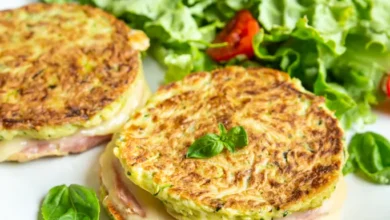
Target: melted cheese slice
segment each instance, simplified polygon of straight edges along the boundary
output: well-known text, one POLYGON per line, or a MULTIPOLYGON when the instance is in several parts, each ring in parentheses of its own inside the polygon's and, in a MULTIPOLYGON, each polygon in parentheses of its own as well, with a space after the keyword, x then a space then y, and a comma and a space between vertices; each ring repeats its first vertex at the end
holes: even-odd
POLYGON ((344 202, 346 198, 347 190, 347 186, 345 181, 343 177, 341 177, 341 179, 336 187, 336 189, 331 198, 330 201, 332 201, 328 214, 321 217, 319 220, 340 220, 341 218, 341 209, 344 202))
POLYGON ((101 169, 101 176, 102 186, 107 190, 107 194, 103 200, 103 203, 106 207, 108 203, 113 204, 116 210, 117 214, 121 215, 123 219, 130 220, 144 220, 148 219, 157 220, 175 220, 166 211, 161 201, 157 199, 152 195, 146 191, 137 186, 133 183, 126 177, 118 159, 114 156, 113 149, 114 145, 112 142, 107 145, 105 152, 102 155, 100 159, 101 169), (135 209, 131 205, 127 205, 122 202, 118 195, 119 194, 116 181, 117 177, 116 175, 118 173, 122 181, 124 187, 131 192, 134 197, 141 208, 145 212, 146 216, 143 217, 133 212, 132 209, 135 209))
MULTIPOLYGON (((160 200, 159 200, 149 193, 133 183, 126 177, 118 159, 114 156, 113 149, 113 143, 111 142, 106 148, 100 159, 101 171, 101 177, 102 185, 108 192, 103 201, 104 205, 110 204, 114 205, 116 212, 122 219, 129 220, 144 220, 148 219, 159 220, 172 220, 176 219, 169 215, 160 200), (118 189, 115 181, 116 181, 118 171, 123 184, 134 197, 146 214, 146 216, 142 217, 134 213, 131 204, 127 205, 118 197, 118 189)), ((335 190, 330 199, 326 200, 320 208, 300 213, 295 213, 286 217, 277 219, 276 220, 341 220, 341 208, 346 196, 346 185, 342 176, 335 190)))
MULTIPOLYGON (((112 119, 105 121, 99 125, 91 128, 78 130, 80 131, 76 133, 71 136, 77 137, 81 135, 86 136, 95 136, 111 134, 115 132, 121 128, 125 123, 128 119, 132 112, 137 108, 145 103, 149 97, 150 97, 151 93, 147 85, 143 74, 138 74, 137 79, 127 93, 130 96, 119 110, 112 119)), ((14 154, 21 152, 28 147, 39 147, 31 143, 32 141, 37 142, 36 140, 25 138, 17 138, 12 140, 0 142, 0 162, 6 161, 9 158, 14 154)))
POLYGON ((151 93, 149 89, 143 76, 143 75, 138 77, 130 92, 127 93, 131 95, 134 94, 134 98, 128 98, 127 100, 118 113, 110 120, 104 122, 98 126, 87 129, 80 130, 81 135, 91 136, 104 135, 113 133, 119 130, 125 123, 128 119, 132 111, 133 111, 137 108, 145 103, 149 97, 150 97, 151 93))
POLYGON ((14 140, 0 142, 0 162, 2 162, 6 160, 14 154, 20 152, 27 147, 28 147, 29 141, 30 140, 26 139, 19 138, 17 139, 12 139, 14 140))

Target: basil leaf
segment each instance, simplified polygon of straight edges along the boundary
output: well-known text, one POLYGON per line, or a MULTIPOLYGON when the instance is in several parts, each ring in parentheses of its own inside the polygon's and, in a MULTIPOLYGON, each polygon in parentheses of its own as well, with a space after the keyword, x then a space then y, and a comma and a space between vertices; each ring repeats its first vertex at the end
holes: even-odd
POLYGON ((79 215, 84 214, 91 217, 91 219, 98 219, 99 217, 99 212, 100 210, 99 205, 99 201, 94 190, 81 186, 73 184, 69 186, 69 192, 72 203, 76 210, 79 215))
POLYGON ((356 162, 356 154, 354 153, 355 149, 354 148, 362 142, 363 135, 359 134, 355 134, 351 140, 348 146, 348 159, 346 163, 343 168, 343 174, 345 175, 356 172, 358 168, 358 166, 356 162))
POLYGON ((43 219, 57 219, 67 212, 68 208, 69 195, 69 191, 65 185, 61 185, 55 187, 51 189, 47 195, 44 200, 41 208, 41 212, 43 219))
POLYGON ((221 137, 224 137, 222 136, 226 135, 227 131, 225 127, 222 123, 218 123, 218 125, 220 132, 221 137))
POLYGON ((226 136, 226 142, 228 145, 232 145, 236 148, 240 148, 244 147, 248 145, 248 139, 247 134, 245 130, 242 126, 237 126, 232 128, 228 131, 228 132, 226 136))
POLYGON ((224 148, 223 142, 220 139, 218 135, 212 134, 206 134, 200 138, 195 141, 189 148, 186 156, 189 158, 209 158, 214 156, 222 152, 224 148))
POLYGON ((349 158, 343 170, 344 174, 346 174, 358 170, 362 172, 368 179, 376 183, 383 184, 390 184, 390 143, 387 139, 380 135, 372 132, 365 132, 367 133, 355 134, 350 143, 348 148, 349 154, 349 158))
POLYGON ((203 136, 194 142, 190 147, 187 152, 187 157, 192 158, 208 158, 216 155, 222 152, 225 147, 231 152, 235 152, 236 148, 241 148, 247 145, 248 141, 247 134, 244 128, 240 126, 234 127, 228 131, 226 129, 222 123, 219 123, 218 125, 220 132, 220 136, 213 134, 207 134, 203 136))
POLYGON ((41 216, 43 220, 50 220, 54 219, 63 220, 98 220, 99 218, 100 208, 98 199, 94 190, 87 188, 83 186, 73 184, 68 187, 65 185, 56 186, 51 189, 46 196, 42 204, 41 209, 41 216))
POLYGON ((343 173, 343 175, 347 175, 347 174, 356 172, 358 167, 358 165, 357 165, 355 160, 351 158, 351 155, 349 155, 349 158, 344 166, 342 171, 343 173))
POLYGON ((234 143, 230 141, 225 139, 224 141, 223 139, 223 143, 225 147, 226 148, 232 153, 234 153, 236 150, 236 148, 234 144, 232 144, 234 143))

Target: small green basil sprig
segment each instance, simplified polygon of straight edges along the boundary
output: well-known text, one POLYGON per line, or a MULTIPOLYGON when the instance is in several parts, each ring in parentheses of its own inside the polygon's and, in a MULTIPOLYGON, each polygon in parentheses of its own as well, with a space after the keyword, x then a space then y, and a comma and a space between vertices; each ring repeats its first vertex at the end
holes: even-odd
POLYGON ((222 123, 219 123, 218 126, 220 131, 220 135, 213 134, 209 133, 197 139, 189 148, 186 154, 187 158, 209 158, 215 156, 219 154, 226 148, 232 153, 236 151, 236 148, 242 148, 248 145, 248 138, 247 134, 245 130, 242 126, 238 126, 231 128, 228 132, 222 123))
POLYGON ((61 185, 53 187, 48 193, 45 198, 42 204, 41 209, 41 214, 40 219, 45 220, 88 220, 98 220, 99 218, 100 208, 99 201, 96 194, 94 190, 79 185, 73 184, 69 186, 61 185))
POLYGON ((390 184, 390 142, 383 136, 373 132, 364 132, 366 133, 355 134, 352 139, 348 147, 349 158, 343 169, 344 175, 358 171, 360 171, 366 177, 373 182, 380 184, 390 184))

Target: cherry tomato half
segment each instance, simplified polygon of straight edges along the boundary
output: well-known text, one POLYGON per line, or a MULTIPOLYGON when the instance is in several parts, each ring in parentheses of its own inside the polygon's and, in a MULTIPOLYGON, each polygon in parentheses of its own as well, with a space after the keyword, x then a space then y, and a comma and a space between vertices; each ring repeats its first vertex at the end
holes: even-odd
POLYGON ((255 35, 260 29, 260 27, 257 21, 248 10, 240 10, 236 15, 225 27, 216 37, 213 43, 218 43, 227 42, 228 44, 227 46, 218 48, 209 48, 206 53, 216 61, 225 61, 229 60, 234 57, 241 54, 246 55, 249 59, 254 56, 254 52, 252 44, 252 40, 255 35))
POLYGON ((387 91, 387 96, 390 97, 390 77, 389 78, 388 76, 386 85, 387 91))

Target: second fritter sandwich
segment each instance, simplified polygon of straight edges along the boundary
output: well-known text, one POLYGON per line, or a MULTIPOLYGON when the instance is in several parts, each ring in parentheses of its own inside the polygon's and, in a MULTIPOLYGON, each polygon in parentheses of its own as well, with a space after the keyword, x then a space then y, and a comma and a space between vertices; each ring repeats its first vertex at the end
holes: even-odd
POLYGON ((6 160, 24 161, 46 156, 81 152, 110 139, 112 133, 124 124, 133 109, 144 104, 150 93, 143 76, 139 50, 145 50, 148 46, 148 39, 144 33, 132 30, 123 22, 99 9, 75 4, 33 4, 14 10, 0 11, 0 162, 6 160))
POLYGON ((304 90, 298 81, 292 80, 286 74, 267 68, 249 69, 233 67, 208 72, 193 74, 180 81, 160 88, 142 109, 136 112, 120 133, 116 135, 101 159, 102 170, 101 174, 103 203, 114 219, 189 219, 262 219, 266 220, 282 218, 288 220, 336 219, 344 196, 341 172, 345 158, 343 147, 343 132, 335 116, 326 108, 324 98, 316 96, 304 90), (249 144, 233 153, 226 150, 216 156, 206 159, 191 159, 186 156, 189 146, 196 140, 208 133, 218 134, 218 123, 222 123, 227 129, 240 125, 246 130, 249 144))

